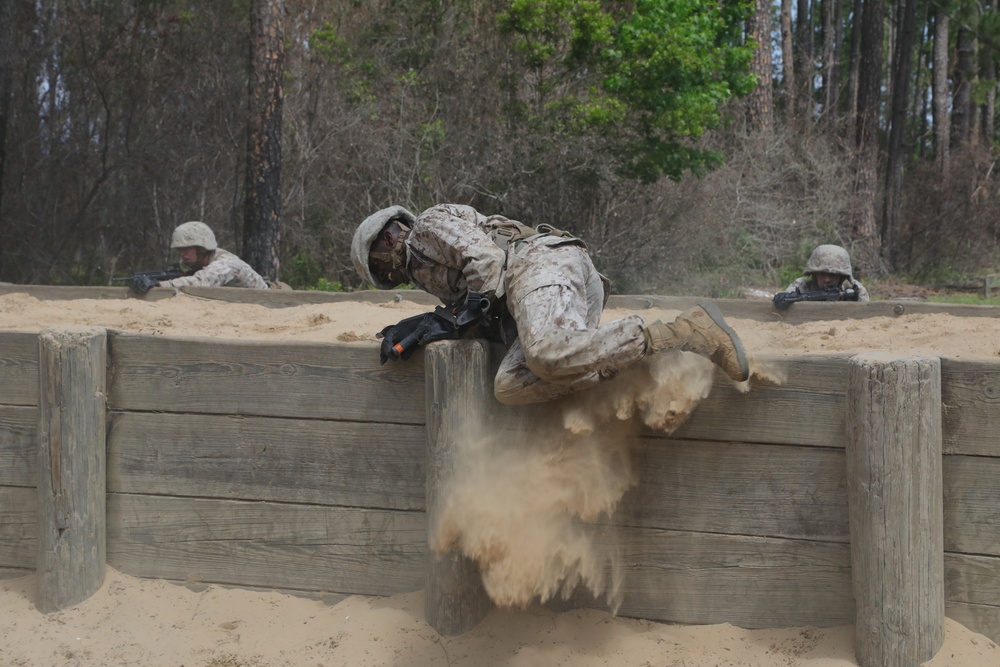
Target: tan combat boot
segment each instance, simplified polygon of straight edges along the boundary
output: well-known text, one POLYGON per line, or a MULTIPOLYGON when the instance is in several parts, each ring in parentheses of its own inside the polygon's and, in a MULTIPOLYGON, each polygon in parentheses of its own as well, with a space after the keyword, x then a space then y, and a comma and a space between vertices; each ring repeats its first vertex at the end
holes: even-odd
POLYGON ((682 313, 671 323, 653 322, 644 331, 648 353, 671 349, 676 349, 693 352, 708 358, 725 372, 732 380, 745 381, 749 378, 749 364, 739 337, 726 323, 721 313, 715 305, 709 302, 704 302, 682 313))

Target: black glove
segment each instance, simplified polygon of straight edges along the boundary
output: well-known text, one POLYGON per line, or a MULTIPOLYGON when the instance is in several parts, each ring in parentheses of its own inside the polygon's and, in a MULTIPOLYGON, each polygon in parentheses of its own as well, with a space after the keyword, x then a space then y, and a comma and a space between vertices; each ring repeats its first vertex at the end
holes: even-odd
POLYGON ((151 288, 160 286, 159 281, 146 275, 138 274, 132 278, 129 284, 131 289, 141 295, 145 295, 151 288))
POLYGON ((384 364, 389 360, 405 360, 409 358, 418 346, 417 341, 422 332, 426 329, 430 318, 435 317, 431 314, 427 313, 402 320, 396 324, 387 326, 376 336, 382 339, 380 347, 380 364, 384 364))
POLYGON ((777 292, 773 298, 773 303, 778 310, 787 310, 793 302, 789 299, 793 296, 793 292, 777 292))

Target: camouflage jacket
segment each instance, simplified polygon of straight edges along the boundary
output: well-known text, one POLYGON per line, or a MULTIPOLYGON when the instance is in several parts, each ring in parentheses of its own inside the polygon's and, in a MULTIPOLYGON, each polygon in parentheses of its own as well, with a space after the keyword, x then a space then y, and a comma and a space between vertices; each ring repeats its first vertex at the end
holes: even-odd
POLYGON ((261 289, 268 289, 268 285, 261 276, 257 273, 246 263, 234 254, 219 247, 213 252, 208 264, 202 269, 189 276, 185 276, 171 280, 161 281, 160 285, 173 287, 192 286, 210 286, 243 287, 261 289))

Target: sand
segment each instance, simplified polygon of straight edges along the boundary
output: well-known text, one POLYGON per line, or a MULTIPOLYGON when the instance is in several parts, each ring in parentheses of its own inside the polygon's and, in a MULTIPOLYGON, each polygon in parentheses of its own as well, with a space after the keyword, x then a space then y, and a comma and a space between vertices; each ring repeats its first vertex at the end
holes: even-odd
MULTIPOLYGON (((96 666, 202 667, 467 666, 619 665, 641 667, 827 667, 854 665, 853 627, 746 630, 729 625, 681 626, 624 618, 591 609, 557 613, 538 606, 493 610, 475 629, 459 637, 441 638, 424 620, 422 591, 382 598, 350 597, 335 604, 283 594, 208 586, 195 589, 162 581, 137 579, 108 568, 104 585, 94 596, 72 608, 44 616, 33 607, 35 576, 0 581, 0 663, 3 667, 96 666)), ((23 293, 0 295, 0 331, 99 326, 171 336, 217 336, 235 338, 279 338, 292 341, 340 341, 376 349, 375 332, 399 319, 428 310, 412 303, 311 305, 277 310, 246 304, 228 304, 182 295, 155 302, 102 300, 40 301, 23 293)), ((904 318, 817 322, 795 326, 777 322, 730 321, 753 356, 780 354, 846 354, 870 349, 955 357, 995 357, 1000 355, 995 319, 913 314, 904 318)), ((943 647, 926 666, 977 667, 1000 664, 1000 646, 949 618, 943 647)), ((671 319, 677 311, 642 311, 645 317, 671 319)), ((609 310, 607 319, 626 314, 609 310)))

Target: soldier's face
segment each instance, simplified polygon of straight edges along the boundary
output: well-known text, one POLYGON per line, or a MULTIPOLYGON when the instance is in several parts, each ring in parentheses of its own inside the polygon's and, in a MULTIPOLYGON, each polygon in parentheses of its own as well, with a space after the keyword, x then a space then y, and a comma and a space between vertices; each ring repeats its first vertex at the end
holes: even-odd
POLYGON ((182 264, 195 270, 203 269, 209 253, 203 248, 199 246, 190 246, 188 247, 178 248, 178 253, 180 257, 182 264))
POLYGON ((839 286, 843 279, 840 275, 831 273, 820 272, 813 274, 817 285, 821 289, 826 289, 833 286, 839 286))
POLYGON ((378 277, 380 281, 393 286, 400 284, 405 281, 405 276, 401 268, 395 267, 391 259, 387 259, 383 253, 391 253, 396 244, 397 239, 401 230, 396 224, 389 224, 381 233, 377 239, 372 245, 369 261, 369 267, 373 275, 378 277), (377 252, 379 256, 375 257, 377 252))

